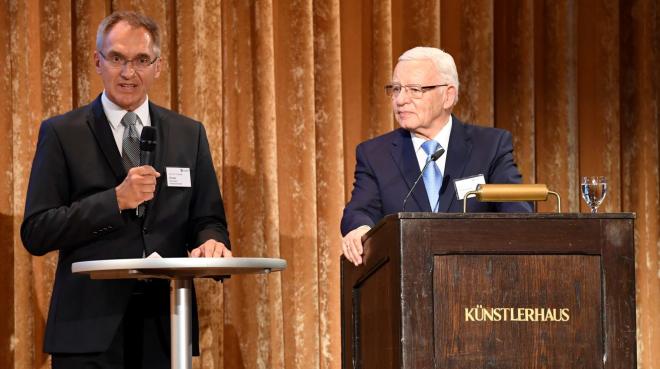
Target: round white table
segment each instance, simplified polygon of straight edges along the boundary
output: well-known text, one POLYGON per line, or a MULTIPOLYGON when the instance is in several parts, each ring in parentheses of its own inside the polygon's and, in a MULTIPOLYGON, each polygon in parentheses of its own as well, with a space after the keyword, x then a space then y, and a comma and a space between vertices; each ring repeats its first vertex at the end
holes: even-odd
POLYGON ((282 259, 266 258, 245 258, 236 257, 232 258, 150 258, 101 260, 72 263, 72 273, 87 274, 93 279, 169 279, 171 286, 170 294, 171 334, 171 369, 192 369, 191 291, 194 278, 220 278, 235 274, 268 273, 285 269, 287 265, 286 261, 282 259))

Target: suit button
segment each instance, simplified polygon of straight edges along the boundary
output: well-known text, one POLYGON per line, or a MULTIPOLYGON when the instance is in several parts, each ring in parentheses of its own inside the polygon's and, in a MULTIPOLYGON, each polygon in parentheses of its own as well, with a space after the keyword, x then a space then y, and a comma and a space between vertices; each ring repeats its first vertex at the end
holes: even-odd
POLYGON ((149 233, 147 228, 145 226, 142 231, 144 234, 148 234, 149 233))

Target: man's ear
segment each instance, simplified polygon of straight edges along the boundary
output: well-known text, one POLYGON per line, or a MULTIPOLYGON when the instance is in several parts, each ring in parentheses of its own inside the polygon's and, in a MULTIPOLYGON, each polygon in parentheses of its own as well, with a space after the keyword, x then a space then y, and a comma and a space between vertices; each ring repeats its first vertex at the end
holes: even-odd
POLYGON ((93 55, 95 68, 97 73, 97 74, 101 74, 101 64, 100 66, 101 61, 100 59, 101 57, 98 51, 95 50, 93 55))
POLYGON ((154 77, 157 78, 158 78, 161 72, 162 66, 162 59, 159 57, 156 61, 154 66, 155 68, 155 72, 154 77))
POLYGON ((457 96, 457 90, 455 86, 451 85, 448 85, 446 89, 445 96, 445 100, 443 106, 444 109, 451 109, 455 104, 455 103, 457 96))

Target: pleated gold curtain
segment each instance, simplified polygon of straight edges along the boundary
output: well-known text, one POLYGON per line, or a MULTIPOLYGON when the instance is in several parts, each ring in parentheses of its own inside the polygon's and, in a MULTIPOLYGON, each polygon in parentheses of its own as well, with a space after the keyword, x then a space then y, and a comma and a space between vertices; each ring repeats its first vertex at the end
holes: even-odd
MULTIPOLYGON (((608 175, 610 189, 602 209, 609 212, 636 211, 636 237, 638 360, 640 369, 660 369, 660 276, 658 145, 660 74, 660 10, 655 0, 582 0, 578 1, 488 0, 253 0, 155 1, 141 0, 0 0, 0 175, 0 257, 4 260, 0 285, 0 368, 47 368, 50 360, 40 350, 57 255, 31 257, 23 248, 18 234, 39 121, 88 103, 103 89, 92 64, 96 27, 102 18, 117 8, 145 11, 162 25, 165 69, 149 96, 155 102, 205 122, 225 202, 236 256, 281 257, 290 263, 286 271, 269 275, 233 277, 224 284, 197 280, 200 312, 202 357, 193 361, 196 368, 340 368, 339 287, 339 218, 352 186, 355 144, 396 127, 382 86, 388 82, 397 55, 415 45, 440 46, 456 57, 462 89, 456 113, 461 119, 513 131, 515 155, 526 182, 545 183, 562 194, 568 212, 586 211, 578 192, 579 175, 608 175)), ((539 204, 539 211, 554 211, 553 204, 539 204)))

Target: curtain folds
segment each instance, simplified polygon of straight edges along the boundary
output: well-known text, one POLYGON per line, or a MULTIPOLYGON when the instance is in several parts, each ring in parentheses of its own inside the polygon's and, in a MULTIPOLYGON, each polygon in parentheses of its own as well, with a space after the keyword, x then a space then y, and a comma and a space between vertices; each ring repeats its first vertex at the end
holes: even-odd
MULTIPOLYGON (((286 258, 289 267, 282 273, 233 277, 223 283, 198 280, 202 357, 193 360, 195 368, 340 369, 339 266, 340 246, 339 221, 352 187, 356 144, 396 127, 383 86, 389 82, 397 56, 416 45, 443 47, 456 58, 461 86, 456 116, 472 123, 508 129, 514 133, 515 156, 526 183, 545 183, 563 196, 566 212, 586 211, 577 187, 581 175, 607 175, 610 186, 602 211, 636 213, 638 367, 660 369, 660 309, 659 168, 660 10, 655 0, 534 1, 530 0, 323 0, 163 0, 0 0, 0 130, 5 142, 0 148, 0 252, 3 263, 0 291, 0 368, 49 368, 49 356, 40 352, 57 254, 31 258, 23 248, 19 235, 29 174, 40 121, 88 103, 103 90, 92 61, 98 23, 113 10, 132 9, 147 13, 162 25, 163 72, 149 95, 154 102, 204 122, 225 201, 235 256, 286 258)), ((540 203, 539 211, 555 211, 553 203, 540 203)))

